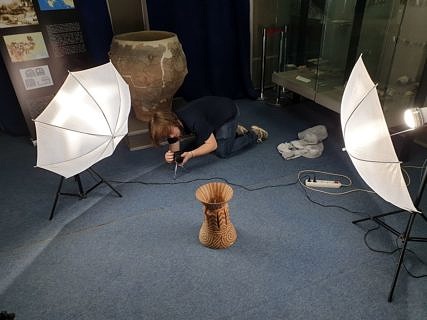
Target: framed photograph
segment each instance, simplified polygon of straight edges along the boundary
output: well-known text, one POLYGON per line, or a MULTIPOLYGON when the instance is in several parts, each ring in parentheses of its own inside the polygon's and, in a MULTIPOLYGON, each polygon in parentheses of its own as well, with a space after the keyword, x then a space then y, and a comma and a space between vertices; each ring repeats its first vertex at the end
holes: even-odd
POLYGON ((6 47, 12 62, 21 62, 25 61, 41 59, 49 57, 42 33, 40 32, 35 32, 33 33, 25 33, 21 34, 7 35, 3 36, 6 47))
POLYGON ((38 0, 39 6, 41 11, 58 10, 62 10, 73 9, 75 8, 74 1, 72 0, 38 0))
POLYGON ((31 25, 35 25, 39 23, 37 17, 32 1, 24 0, 0 0, 0 28, 16 27, 23 26, 31 25))

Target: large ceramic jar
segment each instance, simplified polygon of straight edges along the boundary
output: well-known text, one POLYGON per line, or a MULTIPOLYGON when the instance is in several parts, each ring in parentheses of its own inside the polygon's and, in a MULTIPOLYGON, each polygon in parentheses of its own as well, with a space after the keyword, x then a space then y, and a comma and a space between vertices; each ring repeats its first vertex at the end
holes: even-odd
POLYGON ((132 108, 135 114, 136 118, 142 121, 149 121, 153 112, 170 110, 173 97, 182 84, 187 72, 186 58, 176 34, 170 32, 160 31, 142 31, 129 33, 120 34, 113 37, 110 52, 110 57, 111 61, 129 85, 132 102, 132 108))

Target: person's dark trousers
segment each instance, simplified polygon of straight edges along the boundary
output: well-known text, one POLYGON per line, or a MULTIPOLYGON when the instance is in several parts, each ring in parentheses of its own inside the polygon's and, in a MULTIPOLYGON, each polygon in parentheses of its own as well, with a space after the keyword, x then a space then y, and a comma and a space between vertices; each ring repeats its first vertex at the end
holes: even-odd
POLYGON ((240 112, 236 104, 237 109, 237 113, 235 117, 224 124, 220 128, 213 133, 217 141, 217 148, 215 153, 218 157, 225 158, 229 157, 233 155, 239 151, 253 144, 257 143, 257 137, 255 133, 250 130, 246 133, 240 136, 236 135, 236 131, 238 124, 238 120, 240 112))

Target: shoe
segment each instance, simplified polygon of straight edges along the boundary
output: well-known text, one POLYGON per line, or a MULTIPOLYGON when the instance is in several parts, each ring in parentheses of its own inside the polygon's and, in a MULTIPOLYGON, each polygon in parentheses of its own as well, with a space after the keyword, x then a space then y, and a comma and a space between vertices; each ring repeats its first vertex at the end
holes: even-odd
POLYGON ((268 132, 265 130, 257 126, 254 125, 250 127, 251 131, 255 133, 257 137, 257 142, 259 143, 266 140, 268 137, 268 132))
POLYGON ((236 129, 236 134, 240 136, 243 135, 249 131, 243 126, 239 124, 236 129))

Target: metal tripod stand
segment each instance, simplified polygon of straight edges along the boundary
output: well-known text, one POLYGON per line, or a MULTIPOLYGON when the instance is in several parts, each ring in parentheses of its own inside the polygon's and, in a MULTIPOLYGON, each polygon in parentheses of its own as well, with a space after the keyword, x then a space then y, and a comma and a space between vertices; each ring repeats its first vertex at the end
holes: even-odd
POLYGON ((84 191, 82 182, 79 174, 75 175, 74 178, 78 186, 79 193, 73 193, 61 192, 63 184, 65 179, 62 175, 59 184, 51 211, 50 215, 49 220, 52 220, 59 198, 61 195, 78 197, 80 199, 86 198, 87 194, 103 183, 105 184, 112 190, 120 197, 122 196, 113 186, 94 170, 92 168, 86 169, 100 180, 94 185, 85 191, 84 191))
MULTIPOLYGON (((397 230, 382 220, 381 218, 403 212, 407 211, 401 210, 395 211, 366 218, 353 221, 352 223, 356 224, 362 222, 370 220, 374 221, 396 236, 400 240, 402 244, 400 256, 395 271, 392 284, 390 290, 388 297, 388 302, 392 302, 393 295, 405 254, 408 242, 412 241, 417 242, 427 242, 427 237, 415 237, 411 236, 411 231, 416 217, 419 216, 427 223, 427 217, 421 212, 407 212, 409 215, 405 230, 401 232, 397 230)), ((418 192, 416 198, 414 202, 414 206, 419 210, 419 205, 425 188, 427 177, 427 169, 425 169, 423 174, 418 192)))

